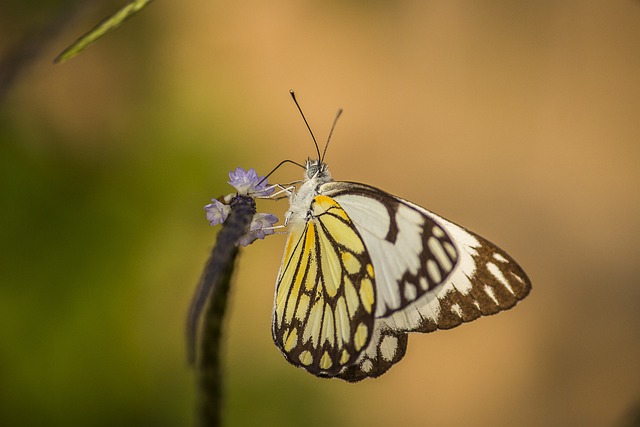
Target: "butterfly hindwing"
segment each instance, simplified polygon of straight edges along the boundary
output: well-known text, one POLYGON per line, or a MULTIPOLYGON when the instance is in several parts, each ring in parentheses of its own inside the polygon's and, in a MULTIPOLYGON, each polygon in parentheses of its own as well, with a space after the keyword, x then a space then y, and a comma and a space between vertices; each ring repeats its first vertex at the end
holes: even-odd
POLYGON ((347 366, 352 366, 369 343, 374 331, 374 315, 376 308, 376 288, 372 263, 361 236, 349 217, 336 201, 324 195, 318 195, 313 198, 306 221, 292 226, 286 246, 283 262, 277 279, 273 328, 274 340, 289 362, 319 376, 335 376, 347 366))

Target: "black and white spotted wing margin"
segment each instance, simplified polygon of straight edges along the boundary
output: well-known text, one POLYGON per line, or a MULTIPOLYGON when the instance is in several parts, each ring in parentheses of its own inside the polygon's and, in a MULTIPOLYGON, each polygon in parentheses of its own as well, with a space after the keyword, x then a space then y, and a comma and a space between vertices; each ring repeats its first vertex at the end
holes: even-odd
POLYGON ((483 316, 494 314, 512 307, 529 293, 531 284, 525 272, 507 253, 481 237, 423 208, 370 186, 358 183, 330 181, 319 186, 318 192, 336 200, 352 220, 363 240, 374 267, 376 292, 376 308, 373 334, 366 348, 355 363, 336 376, 349 381, 358 381, 368 377, 380 376, 405 355, 409 332, 430 332, 440 329, 449 329, 483 316))

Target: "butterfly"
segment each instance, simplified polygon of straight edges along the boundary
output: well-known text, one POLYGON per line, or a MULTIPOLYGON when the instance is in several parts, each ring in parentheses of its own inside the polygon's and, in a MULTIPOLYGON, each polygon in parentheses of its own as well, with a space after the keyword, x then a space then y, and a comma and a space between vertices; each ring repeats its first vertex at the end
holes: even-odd
POLYGON ((315 160, 306 160, 304 181, 292 195, 286 217, 289 233, 276 283, 272 330, 274 342, 289 362, 319 377, 335 377, 351 382, 381 375, 404 357, 410 332, 430 332, 440 329, 449 329, 464 323, 511 308, 528 295, 532 285, 524 271, 507 253, 485 239, 413 203, 366 184, 333 180, 327 165, 323 161, 326 151, 315 160))

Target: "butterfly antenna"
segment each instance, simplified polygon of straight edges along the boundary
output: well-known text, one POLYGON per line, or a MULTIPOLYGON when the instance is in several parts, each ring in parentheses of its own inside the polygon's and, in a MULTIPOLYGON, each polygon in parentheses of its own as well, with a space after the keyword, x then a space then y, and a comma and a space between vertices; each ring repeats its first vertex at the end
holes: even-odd
POLYGON ((276 170, 284 164, 287 163, 291 163, 303 169, 306 167, 299 163, 292 160, 287 159, 282 161, 275 167, 255 185, 258 186, 263 182, 269 178, 276 170))
POLYGON ((320 160, 321 163, 324 163, 324 158, 330 141, 337 122, 343 111, 343 109, 342 108, 338 109, 338 110, 333 122, 330 132, 328 137, 321 157, 320 160))
POLYGON ((319 147, 316 139, 306 118, 296 98, 295 94, 293 90, 290 90, 290 94, 302 117, 306 125, 315 145, 317 152, 319 161, 321 157, 319 147))

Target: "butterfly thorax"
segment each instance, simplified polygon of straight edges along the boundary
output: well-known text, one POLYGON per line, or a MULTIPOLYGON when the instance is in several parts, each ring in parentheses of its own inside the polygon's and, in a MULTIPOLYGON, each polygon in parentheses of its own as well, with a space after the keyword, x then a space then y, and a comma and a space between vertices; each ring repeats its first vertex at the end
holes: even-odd
POLYGON ((305 223, 311 214, 310 208, 314 197, 319 194, 319 187, 323 184, 333 180, 326 164, 318 160, 308 159, 306 163, 305 178, 301 186, 292 196, 289 210, 286 213, 287 223, 292 226, 298 223, 305 223))

